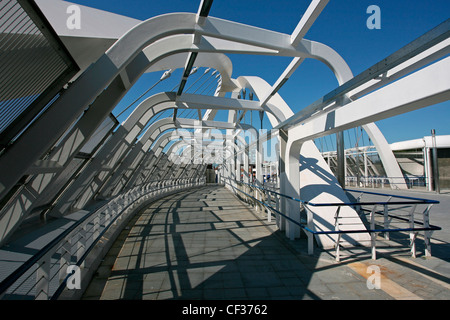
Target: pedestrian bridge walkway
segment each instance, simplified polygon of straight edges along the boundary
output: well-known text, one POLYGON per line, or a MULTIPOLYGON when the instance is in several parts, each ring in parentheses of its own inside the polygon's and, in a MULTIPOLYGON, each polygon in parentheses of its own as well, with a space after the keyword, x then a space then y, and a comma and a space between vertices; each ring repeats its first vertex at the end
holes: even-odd
MULTIPOLYGON (((356 75, 336 47, 305 37, 329 1, 315 0, 301 5, 298 24, 288 33, 236 21, 218 8, 211 17, 212 0, 199 1, 198 11, 170 12, 140 20, 83 6, 83 27, 68 31, 63 15, 68 12, 68 1, 32 1, 2 0, 0 7, 2 60, 0 110, 0 299, 260 299, 358 299, 449 298, 448 200, 431 201, 417 197, 365 194, 345 190, 349 165, 344 132, 363 132, 377 151, 384 173, 370 172, 362 145, 356 144, 358 178, 384 177, 382 182, 393 190, 407 191, 406 174, 400 164, 376 122, 450 100, 450 19, 436 22, 435 27, 396 51, 382 47, 390 54, 356 75), (338 86, 322 96, 304 98, 299 83, 293 83, 295 107, 281 96, 282 90, 293 91, 285 83, 318 78, 315 70, 294 78, 301 64, 312 59, 324 64, 326 73, 330 71, 338 86), (269 82, 254 70, 266 71, 268 63, 250 58, 248 70, 233 67, 235 57, 256 55, 275 60, 292 59, 285 69, 269 82), (335 135, 336 161, 326 161, 315 140, 335 135), (430 207, 445 203, 438 220, 430 219, 430 207), (367 282, 372 274, 383 286, 374 290, 367 282)), ((448 145, 438 141, 433 131, 433 143, 424 145, 424 170, 429 186, 439 193, 439 147, 445 156, 448 145)), ((354 55, 364 55, 360 47, 354 55)))
POLYGON ((396 255, 374 261, 370 259, 370 251, 353 248, 352 255, 342 263, 337 263, 329 252, 319 251, 312 255, 307 254, 307 244, 305 239, 289 240, 277 229, 274 218, 270 223, 263 215, 238 200, 234 194, 222 186, 214 185, 186 191, 153 203, 134 217, 123 231, 107 255, 82 298, 84 299, 228 299, 449 299, 450 295, 447 275, 429 269, 417 263, 401 250, 396 255), (367 279, 371 274, 367 269, 375 264, 382 269, 382 289, 368 289, 367 279))
POLYGON ((448 195, 427 195, 439 202, 433 212, 433 222, 444 227, 431 236, 432 256, 426 255, 429 248, 423 239, 415 239, 415 257, 411 256, 410 232, 392 232, 388 238, 376 232, 376 261, 370 246, 342 246, 337 260, 336 250, 314 245, 314 252, 310 251, 310 238, 303 231, 300 238, 292 240, 279 227, 279 214, 271 211, 272 218, 268 219, 268 210, 256 209, 232 191, 237 189, 216 184, 192 184, 156 187, 145 192, 139 190, 140 198, 133 194, 98 205, 91 212, 81 211, 49 223, 33 231, 28 230, 1 250, 1 279, 0 288, 3 299, 58 299, 113 300, 224 299, 238 300, 271 299, 450 299, 450 264, 447 210, 450 200, 448 195))

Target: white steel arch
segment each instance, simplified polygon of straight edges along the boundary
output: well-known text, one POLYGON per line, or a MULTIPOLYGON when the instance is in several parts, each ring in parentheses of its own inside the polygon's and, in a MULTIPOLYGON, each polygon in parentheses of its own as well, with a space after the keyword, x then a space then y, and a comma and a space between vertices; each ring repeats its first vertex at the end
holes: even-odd
MULTIPOLYGON (((9 169, 0 175, 0 192, 3 197, 12 187, 48 150, 58 138, 87 107, 86 112, 74 129, 53 152, 51 157, 39 162, 45 169, 65 167, 92 134, 104 118, 139 77, 144 72, 158 63, 171 56, 187 52, 217 52, 232 52, 275 55, 296 57, 295 68, 306 58, 314 58, 326 63, 335 74, 340 84, 352 77, 350 70, 345 70, 345 61, 332 49, 322 44, 302 39, 310 23, 303 19, 292 36, 214 18, 200 18, 195 14, 169 14, 150 19, 136 26, 115 43, 99 60, 71 85, 56 103, 0 158, 0 167, 9 169), (37 140, 37 132, 46 132, 37 140), (69 146, 72 152, 66 152, 69 146), (47 125, 54 122, 53 126, 47 125)), ((14 223, 1 224, 4 235, 10 232, 11 225, 15 225, 20 219, 20 212, 16 218, 3 213, 2 217, 14 223)), ((305 15, 305 20, 314 17, 327 1, 319 1, 311 5, 312 11, 305 15)), ((271 87, 261 96, 262 106, 266 105, 270 108, 269 101, 273 101, 273 93, 276 88, 271 87)), ((235 92, 240 88, 234 79, 230 79, 228 86, 222 85, 220 94, 228 90, 235 92)), ((302 143, 297 140, 289 142, 287 154, 298 148, 291 144, 302 143)), ((285 121, 291 115, 286 109, 282 117, 277 117, 276 122, 285 121)), ((25 211, 29 209, 31 201, 25 201, 25 211)), ((206 120, 212 120, 215 112, 211 112, 206 120)), ((44 188, 55 175, 40 186, 44 188)), ((269 116, 274 123, 276 118, 269 116)), ((217 124, 204 122, 209 125, 217 124)), ((245 102, 247 106, 253 104, 245 102)))

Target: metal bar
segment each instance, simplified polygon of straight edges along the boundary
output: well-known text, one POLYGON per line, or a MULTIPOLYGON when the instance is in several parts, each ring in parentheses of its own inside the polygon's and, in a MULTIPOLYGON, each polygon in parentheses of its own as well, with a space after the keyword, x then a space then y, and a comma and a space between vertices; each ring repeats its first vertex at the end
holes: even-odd
MULTIPOLYGON (((290 218, 286 215, 272 207, 270 208, 277 213, 299 226, 305 230, 314 234, 339 234, 362 233, 371 233, 394 232, 419 231, 431 231, 442 230, 442 228, 437 226, 431 225, 427 227, 419 228, 406 228, 384 229, 386 228, 378 229, 371 228, 373 229, 350 230, 328 231, 315 231, 311 228, 290 218)), ((257 201, 263 205, 268 207, 268 204, 256 199, 252 196, 245 193, 247 196, 257 201)), ((231 183, 225 182, 225 183, 230 185, 232 188, 237 189, 231 183)), ((284 197, 290 198, 296 200, 288 196, 284 197)), ((238 189, 243 194, 244 192, 238 189)), ((233 179, 228 178, 229 181, 233 179)), ((283 197, 284 195, 279 194, 283 197)))
POLYGON ((38 262, 39 266, 36 272, 36 287, 35 300, 48 300, 49 294, 50 267, 50 259, 51 257, 48 253, 43 259, 38 262))
POLYGON ((64 242, 60 250, 60 267, 59 278, 61 282, 65 277, 66 275, 65 268, 63 267, 68 267, 71 261, 71 251, 72 247, 71 242, 71 237, 64 242))
MULTIPOLYGON (((336 261, 340 262, 340 244, 341 234, 338 234, 337 237, 335 246, 336 248, 336 261)), ((339 219, 339 215, 341 207, 338 207, 336 211, 335 218, 335 229, 336 231, 340 231, 339 219)))
MULTIPOLYGON (((380 205, 389 204, 393 205, 416 204, 439 204, 440 202, 435 200, 431 200, 418 198, 415 198, 403 196, 391 195, 376 193, 363 191, 363 193, 378 195, 390 196, 392 197, 411 200, 413 201, 399 201, 387 202, 377 201, 349 203, 314 203, 306 201, 282 194, 272 190, 268 189, 268 191, 281 196, 304 204, 313 206, 317 207, 336 206, 349 206, 376 205, 380 205)), ((249 184, 253 187, 258 189, 265 190, 263 187, 258 186, 249 184)), ((355 191, 357 190, 344 189, 344 191, 355 191)))
POLYGON ((307 207, 305 205, 305 208, 307 212, 307 231, 304 227, 304 230, 307 235, 308 241, 308 253, 309 255, 313 255, 314 251, 314 236, 313 238, 314 233, 308 230, 313 230, 314 228, 313 212, 307 207))
MULTIPOLYGON (((376 260, 376 241, 377 233, 372 232, 370 233, 371 239, 371 247, 372 259, 375 260, 376 260)), ((375 214, 376 208, 377 206, 375 205, 372 210, 371 213, 370 221, 371 229, 374 230, 375 228, 375 214)))
POLYGON ((426 201, 426 203, 432 203, 437 204, 440 202, 436 200, 431 200, 413 197, 396 195, 386 194, 375 192, 365 191, 350 189, 347 188, 343 190, 345 191, 356 192, 360 192, 366 194, 378 195, 383 196, 391 196, 393 197, 405 199, 412 200, 426 201))
POLYGON ((439 175, 438 156, 438 152, 436 144, 436 140, 435 129, 431 129, 432 139, 432 165, 433 181, 434 191, 439 194, 440 192, 440 186, 439 179, 440 181, 439 175))
POLYGON ((213 1, 214 0, 202 0, 198 11, 198 15, 202 17, 207 17, 209 14, 213 1))
MULTIPOLYGON (((77 221, 69 228, 64 231, 57 237, 50 242, 44 247, 7 277, 0 283, 0 297, 2 297, 11 286, 32 267, 36 264, 47 259, 46 256, 51 256, 57 246, 75 230, 84 224, 86 227, 90 220, 100 213, 106 210, 109 212, 112 203, 117 203, 118 200, 123 201, 125 195, 122 195, 117 197, 113 200, 94 211, 90 214, 77 221)), ((96 242, 94 240, 89 247, 82 246, 83 253, 75 253, 78 257, 77 265, 81 266, 89 253, 93 248, 96 242)), ((117 220, 121 218, 121 214, 116 213, 122 212, 134 203, 130 201, 127 206, 122 206, 121 210, 115 211, 116 217, 110 221, 110 223, 107 228, 104 228, 97 238, 97 242, 111 225, 115 224, 117 220)), ((147 195, 153 193, 155 190, 160 191, 171 188, 171 186, 158 186, 154 189, 148 190, 147 195)), ((61 293, 65 286, 66 277, 64 281, 61 283, 60 287, 61 293)), ((45 276, 45 270, 40 272, 40 276, 45 276)), ((49 267, 50 262, 47 263, 49 267)))
POLYGON ((425 227, 424 231, 425 251, 425 256, 429 257, 430 255, 431 257, 431 247, 430 242, 431 234, 430 230, 429 230, 431 226, 429 224, 429 213, 432 205, 428 205, 426 209, 424 210, 423 215, 423 222, 425 227))
MULTIPOLYGON (((415 232, 410 232, 410 245, 412 257, 415 258, 416 256, 416 251, 415 240, 417 233, 415 232)), ((414 205, 411 210, 410 213, 410 228, 414 228, 414 215, 417 205, 414 205)))
MULTIPOLYGON (((387 229, 389 228, 389 223, 388 204, 384 204, 383 208, 384 224, 384 228, 387 229)), ((385 240, 389 240, 389 233, 386 233, 384 234, 385 240)))
POLYGON ((449 37, 450 33, 450 19, 448 19, 436 27, 376 64, 361 73, 321 98, 286 120, 278 124, 274 129, 287 129, 304 119, 321 110, 334 101, 343 96, 360 85, 377 77, 389 70, 415 56, 449 37))

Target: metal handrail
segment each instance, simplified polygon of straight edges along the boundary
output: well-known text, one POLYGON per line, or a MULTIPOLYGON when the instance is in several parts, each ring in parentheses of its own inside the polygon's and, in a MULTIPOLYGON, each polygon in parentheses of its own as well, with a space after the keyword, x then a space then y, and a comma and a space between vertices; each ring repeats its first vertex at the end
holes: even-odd
MULTIPOLYGON (((417 201, 422 201, 424 205, 425 204, 439 204, 440 202, 436 200, 433 200, 420 198, 405 196, 386 194, 362 190, 348 189, 347 188, 343 190, 345 191, 354 192, 358 192, 360 193, 377 195, 382 196, 386 196, 399 198, 417 201)), ((416 204, 417 202, 410 203, 408 202, 402 202, 398 204, 416 204)), ((391 202, 389 202, 389 204, 394 204, 391 202)))
MULTIPOLYGON (((322 231, 315 231, 308 228, 307 226, 292 219, 285 214, 262 201, 257 199, 245 192, 236 188, 229 183, 228 184, 242 193, 281 215, 312 234, 334 234, 357 233, 375 233, 388 232, 411 231, 430 231, 441 230, 442 228, 437 226, 431 225, 427 228, 408 228, 386 229, 372 229, 356 230, 322 231)), ((237 182, 265 191, 271 192, 286 198, 308 205, 320 207, 321 206, 350 206, 373 205, 383 205, 387 204, 391 205, 402 204, 436 204, 440 203, 439 201, 416 198, 399 196, 398 197, 418 200, 422 200, 425 202, 368 202, 346 203, 332 203, 316 204, 289 196, 270 190, 244 182, 236 181, 237 182)), ((406 221, 408 220, 406 219, 390 215, 391 217, 406 221)), ((424 224, 416 220, 415 223, 424 224)), ((350 191, 350 190, 344 189, 350 191)))
MULTIPOLYGON (((131 190, 124 194, 119 195, 111 199, 105 204, 81 218, 42 248, 7 277, 0 283, 0 297, 29 270, 54 250, 58 250, 57 246, 67 237, 90 219, 104 211, 115 201, 129 194, 137 191, 137 189, 145 190, 145 188, 139 187, 131 190)), ((125 205, 120 211, 97 236, 76 263, 77 266, 80 266, 94 247, 115 221, 120 218, 127 209, 136 202, 132 201, 125 205)), ((195 181, 190 181, 183 184, 177 184, 179 180, 187 180, 185 179, 178 179, 173 182, 173 184, 160 187, 151 187, 144 193, 139 196, 141 198, 149 194, 166 189, 188 185, 192 185, 195 181)), ((53 295, 51 299, 56 299, 61 294, 65 287, 68 279, 71 275, 67 275, 62 281, 53 295)))
MULTIPOLYGON (((269 205, 263 201, 259 200, 245 192, 234 187, 231 183, 227 182, 224 183, 229 184, 232 188, 233 188, 249 197, 263 205, 269 208, 270 210, 275 212, 279 214, 295 224, 308 231, 312 233, 315 231, 309 229, 306 225, 294 220, 285 214, 269 205)), ((284 195, 274 191, 272 191, 273 193, 298 201, 302 202, 302 201, 289 196, 284 195)), ((262 190, 266 190, 264 189, 247 183, 243 183, 252 186, 253 186, 262 190)), ((227 179, 231 180, 230 178, 227 179)), ((238 182, 240 181, 235 181, 238 182)))
MULTIPOLYGON (((423 231, 427 232, 441 230, 443 229, 438 226, 431 225, 427 222, 426 224, 418 221, 412 221, 425 227, 393 228, 382 228, 378 229, 374 228, 374 223, 371 223, 371 229, 349 230, 340 230, 318 231, 313 230, 306 225, 293 219, 265 202, 256 198, 249 194, 237 188, 230 183, 225 181, 228 184, 234 189, 242 193, 263 205, 271 211, 275 212, 300 227, 311 235, 330 234, 337 234, 339 238, 341 234, 345 234, 366 233, 370 234, 374 240, 373 235, 379 233, 404 232, 416 232, 423 231)), ((336 206, 339 208, 342 206, 353 206, 374 205, 374 209, 372 210, 372 214, 379 213, 375 211, 377 205, 385 206, 390 205, 407 204, 411 204, 415 205, 420 204, 427 204, 428 208, 424 211, 423 215, 428 214, 429 207, 434 204, 438 204, 440 201, 403 196, 397 196, 357 190, 358 192, 367 193, 384 196, 395 197, 414 201, 384 202, 367 202, 345 203, 336 203, 316 204, 295 198, 281 193, 248 183, 234 180, 235 182, 249 186, 267 192, 279 195, 279 196, 299 202, 305 205, 318 206, 336 206)), ((398 219, 407 222, 411 222, 411 220, 399 217, 388 215, 389 217, 398 219)), ((375 241, 372 240, 372 256, 375 260, 375 241)), ((336 248, 337 254, 337 259, 339 262, 339 239, 338 237, 336 248)), ((348 191, 357 191, 355 190, 345 189, 348 191)), ((410 214, 414 214, 413 210, 410 214)), ((413 252, 413 256, 415 256, 415 252, 413 252)), ((336 219, 339 217, 336 214, 336 219)), ((312 246, 308 247, 312 249, 312 246)), ((231 181, 228 177, 227 179, 231 181)))
POLYGON ((344 191, 357 192, 368 194, 378 195, 383 196, 387 196, 404 199, 413 200, 411 201, 399 201, 397 202, 393 201, 385 202, 379 201, 359 202, 355 203, 351 202, 327 203, 315 203, 295 198, 291 196, 285 195, 275 191, 258 186, 241 181, 236 181, 242 184, 245 184, 251 187, 259 189, 263 191, 270 192, 289 199, 299 202, 303 204, 317 207, 330 206, 349 206, 372 205, 382 205, 387 204, 391 205, 412 204, 439 204, 440 202, 436 200, 433 200, 418 198, 404 196, 392 195, 365 191, 348 189, 344 189, 344 191))

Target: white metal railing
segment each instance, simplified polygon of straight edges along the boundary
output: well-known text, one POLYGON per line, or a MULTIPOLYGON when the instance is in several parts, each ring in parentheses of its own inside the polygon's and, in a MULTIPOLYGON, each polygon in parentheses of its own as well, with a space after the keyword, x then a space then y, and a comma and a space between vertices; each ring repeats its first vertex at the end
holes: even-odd
POLYGON ((335 242, 335 259, 340 262, 341 237, 346 234, 357 233, 370 233, 371 258, 376 260, 377 240, 378 234, 384 234, 384 239, 389 241, 391 233, 409 233, 409 246, 412 257, 416 257, 416 240, 419 232, 423 232, 423 239, 425 246, 425 256, 431 256, 431 233, 442 228, 430 224, 430 213, 431 207, 440 202, 432 200, 356 190, 345 189, 349 192, 358 192, 359 196, 354 201, 347 203, 313 203, 293 198, 271 189, 229 179, 226 183, 242 200, 252 205, 259 210, 267 211, 267 218, 269 222, 273 213, 277 219, 283 217, 295 224, 299 225, 308 237, 308 254, 313 254, 313 236, 320 234, 337 235, 335 242), (335 220, 334 230, 316 231, 314 227, 313 212, 313 207, 335 207, 334 221, 335 220), (354 207, 361 217, 368 214, 368 221, 364 229, 357 230, 353 229, 347 230, 340 214, 342 206, 354 207), (280 211, 280 204, 282 197, 301 203, 300 210, 305 210, 306 216, 306 221, 300 222, 290 219, 288 215, 280 211), (362 197, 369 195, 383 198, 361 202, 362 197), (424 205, 425 209, 419 209, 419 205, 424 205), (376 218, 381 216, 381 220, 376 218))
POLYGON ((346 176, 346 187, 354 187, 377 188, 390 188, 394 185, 406 185, 407 189, 420 188, 424 188, 428 187, 426 180, 424 176, 393 177, 381 176, 371 176, 367 177, 361 176, 362 177, 350 176, 346 176))
POLYGON ((90 213, 85 214, 82 218, 77 221, 24 263, 0 283, 0 299, 33 299, 40 300, 57 299, 64 289, 72 269, 68 266, 75 266, 82 270, 87 257, 91 251, 100 241, 111 226, 119 224, 120 220, 125 221, 141 207, 156 199, 171 193, 196 186, 205 185, 205 178, 198 178, 194 179, 184 179, 159 181, 136 187, 109 200, 99 208, 90 213))

